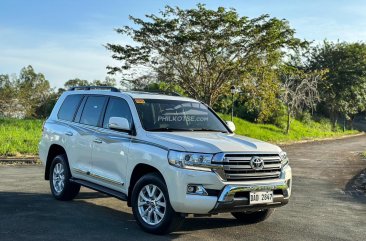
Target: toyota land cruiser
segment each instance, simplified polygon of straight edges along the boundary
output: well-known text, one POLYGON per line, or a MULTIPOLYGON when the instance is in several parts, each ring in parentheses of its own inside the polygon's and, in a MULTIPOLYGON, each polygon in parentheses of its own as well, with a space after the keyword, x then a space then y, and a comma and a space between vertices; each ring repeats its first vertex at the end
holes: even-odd
POLYGON ((112 87, 90 87, 75 87, 63 93, 43 127, 43 135, 39 145, 39 156, 45 166, 45 179, 49 180, 51 192, 56 199, 65 201, 74 199, 82 186, 102 192, 125 201, 131 207, 136 221, 144 231, 159 234, 168 233, 178 228, 188 214, 207 215, 229 212, 242 223, 253 223, 263 221, 273 212, 274 208, 287 204, 291 193, 292 175, 287 156, 278 146, 234 134, 235 128, 233 122, 225 122, 207 105, 196 100, 175 95, 141 92, 124 92, 112 87))

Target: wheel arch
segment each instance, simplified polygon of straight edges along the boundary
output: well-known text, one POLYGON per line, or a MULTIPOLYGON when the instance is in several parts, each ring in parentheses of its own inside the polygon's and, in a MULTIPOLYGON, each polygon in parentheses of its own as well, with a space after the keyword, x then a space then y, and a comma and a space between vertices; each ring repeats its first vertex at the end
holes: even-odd
POLYGON ((134 168, 131 175, 128 190, 128 195, 127 204, 130 208, 131 206, 131 200, 132 192, 133 188, 138 180, 143 176, 149 173, 157 173, 162 179, 165 184, 166 184, 164 177, 160 171, 155 167, 152 166, 148 164, 140 163, 141 164, 137 164, 134 168))
POLYGON ((64 148, 60 145, 56 144, 52 144, 49 149, 47 156, 45 172, 44 176, 45 180, 49 180, 49 174, 52 161, 57 155, 65 154, 67 158, 67 154, 64 148))

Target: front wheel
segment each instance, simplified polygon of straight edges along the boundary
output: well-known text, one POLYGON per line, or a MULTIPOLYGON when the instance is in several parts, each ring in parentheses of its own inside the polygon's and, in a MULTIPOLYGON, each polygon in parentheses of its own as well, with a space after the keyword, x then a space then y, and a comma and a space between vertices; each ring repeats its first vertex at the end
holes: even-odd
POLYGON ((274 209, 266 209, 262 210, 253 212, 232 212, 231 214, 242 223, 249 224, 261 222, 269 218, 270 216, 274 211, 274 209))
POLYGON ((133 213, 137 222, 142 229, 147 232, 157 234, 167 234, 179 228, 184 221, 184 217, 179 213, 175 212, 171 206, 166 185, 161 176, 155 173, 151 173, 142 177, 135 185, 132 192, 132 207, 133 213))

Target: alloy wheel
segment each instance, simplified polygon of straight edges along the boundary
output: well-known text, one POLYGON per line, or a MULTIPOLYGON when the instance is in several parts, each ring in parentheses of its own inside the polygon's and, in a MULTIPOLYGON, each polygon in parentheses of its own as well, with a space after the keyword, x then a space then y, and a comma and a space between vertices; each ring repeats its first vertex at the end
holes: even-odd
POLYGON ((166 209, 166 199, 163 193, 160 188, 152 184, 150 184, 143 187, 140 192, 138 198, 138 210, 141 217, 147 224, 152 225, 156 225, 160 223, 163 219, 165 215, 166 209))
POLYGON ((61 163, 57 163, 54 167, 53 172, 53 185, 54 189, 58 194, 62 192, 64 188, 65 182, 65 178, 64 167, 61 163))

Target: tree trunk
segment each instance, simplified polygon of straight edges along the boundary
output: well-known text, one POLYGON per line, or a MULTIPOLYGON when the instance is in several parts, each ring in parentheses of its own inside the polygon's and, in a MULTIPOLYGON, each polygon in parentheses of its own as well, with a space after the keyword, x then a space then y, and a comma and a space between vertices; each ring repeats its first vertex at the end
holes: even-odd
POLYGON ((334 112, 332 112, 332 117, 331 115, 332 123, 332 130, 335 131, 336 131, 338 123, 338 115, 334 112))
POLYGON ((212 107, 212 102, 213 104, 212 98, 212 94, 207 94, 206 99, 205 97, 205 102, 208 106, 212 107))
POLYGON ((286 134, 289 134, 291 119, 290 121, 291 113, 289 109, 289 107, 287 107, 287 121, 286 134))
POLYGON ((353 130, 354 129, 353 126, 353 122, 355 118, 355 116, 351 116, 350 121, 350 129, 353 130))

